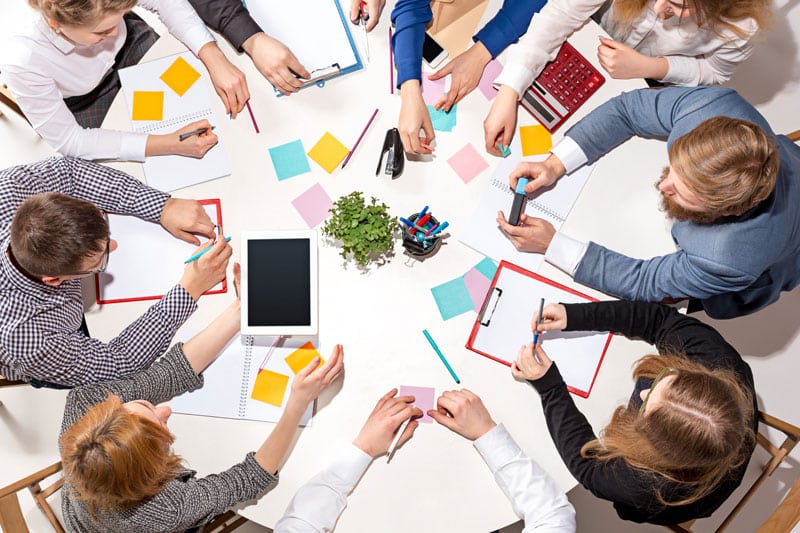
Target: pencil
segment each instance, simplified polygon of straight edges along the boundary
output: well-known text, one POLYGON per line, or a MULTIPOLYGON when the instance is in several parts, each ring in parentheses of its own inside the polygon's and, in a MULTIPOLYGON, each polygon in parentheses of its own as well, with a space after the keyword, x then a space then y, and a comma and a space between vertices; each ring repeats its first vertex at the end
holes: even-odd
POLYGON ((347 155, 341 167, 343 169, 350 159, 356 149, 359 145, 367 130, 368 130, 380 109, 376 108, 371 116, 369 120, 357 139, 353 147, 347 155))
POLYGON ((397 433, 392 442, 387 452, 387 463, 390 461, 395 451, 397 445, 402 435, 409 423, 413 419, 410 417, 402 423, 397 431, 397 433))
POLYGON ((389 60, 390 82, 390 94, 394 94, 394 83, 393 79, 394 71, 393 59, 392 40, 392 30, 390 26, 388 34, 389 36, 389 60))
POLYGON ((441 351, 426 329, 424 329, 423 333, 433 349, 441 360, 457 384, 460 384, 460 380, 447 360, 441 351))
POLYGON ((250 117, 255 129, 255 132, 259 135, 260 131, 255 118, 248 100, 245 104, 249 113, 250 117))

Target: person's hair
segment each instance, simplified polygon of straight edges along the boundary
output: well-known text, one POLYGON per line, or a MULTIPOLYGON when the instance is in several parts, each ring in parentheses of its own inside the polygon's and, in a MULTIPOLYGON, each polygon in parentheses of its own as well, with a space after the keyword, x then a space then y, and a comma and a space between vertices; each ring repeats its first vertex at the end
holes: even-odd
MULTIPOLYGON (((719 36, 724 30, 729 30, 738 37, 744 39, 749 39, 753 35, 738 27, 734 23, 750 18, 754 19, 758 29, 766 29, 771 26, 773 18, 771 0, 694 0, 694 11, 692 15, 698 27, 708 29, 719 36)), ((626 27, 630 27, 646 8, 650 0, 614 0, 613 4, 615 21, 626 27)))
POLYGON ((96 20, 101 16, 112 13, 122 13, 130 11, 137 4, 137 0, 28 0, 30 6, 41 13, 47 18, 62 25, 71 26, 83 26, 96 20))
POLYGON ((166 483, 178 476, 181 458, 173 453, 171 447, 174 437, 165 427, 149 419, 133 413, 124 408, 119 397, 110 394, 107 399, 90 408, 85 415, 70 426, 60 437, 61 455, 65 480, 74 487, 68 497, 86 502, 90 513, 93 518, 97 509, 104 511, 130 508, 159 493, 166 483))
POLYGON ((766 199, 774 189, 780 165, 779 151, 776 142, 757 124, 744 120, 718 116, 704 121, 689 132, 675 140, 669 150, 670 164, 690 190, 696 194, 703 203, 707 213, 718 217, 728 215, 740 215, 766 199))
POLYGON ((710 369, 681 355, 648 355, 637 361, 633 374, 635 378, 655 378, 664 367, 675 368, 674 378, 663 393, 662 402, 655 406, 648 406, 644 414, 638 418, 638 410, 628 406, 619 406, 599 438, 584 444, 581 450, 582 457, 595 459, 604 462, 618 457, 636 469, 654 474, 653 488, 659 503, 669 506, 683 505, 696 501, 709 493, 736 468, 746 462, 754 446, 755 434, 753 427, 753 401, 750 393, 730 369, 710 369), (679 493, 683 498, 667 500, 658 488, 658 476, 684 487, 679 493))
POLYGON ((37 275, 64 275, 82 270, 82 265, 86 258, 103 251, 110 234, 108 225, 101 211, 92 203, 57 193, 44 193, 27 198, 17 209, 12 221, 10 231, 10 241, 11 251, 17 263, 29 273, 37 275))

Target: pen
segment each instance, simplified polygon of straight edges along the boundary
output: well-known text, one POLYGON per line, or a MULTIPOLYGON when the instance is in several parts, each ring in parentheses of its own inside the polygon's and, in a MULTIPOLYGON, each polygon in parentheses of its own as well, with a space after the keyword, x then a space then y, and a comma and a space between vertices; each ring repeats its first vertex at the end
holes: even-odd
MULTIPOLYGON (((209 127, 204 127, 188 132, 179 134, 179 141, 182 141, 192 136, 199 135, 203 134, 209 131, 209 127)), ((210 129, 213 130, 216 128, 213 125, 210 129)))
MULTIPOLYGON (((198 259, 213 247, 213 245, 211 245, 193 255, 184 262, 186 264, 190 263, 198 259)), ((225 238, 225 242, 230 242, 231 238, 230 236, 229 236, 225 238)))
POLYGON ((404 224, 409 227, 409 233, 414 236, 414 231, 417 230, 422 231, 423 233, 427 230, 426 229, 414 223, 409 220, 399 216, 399 220, 404 224))
POLYGON ((439 224, 437 224, 433 226, 425 232, 424 236, 427 237, 434 231, 438 228, 439 224))
POLYGON ((362 139, 374 120, 379 110, 380 109, 376 108, 368 121, 366 125, 357 139, 353 147, 349 152, 346 157, 341 167, 343 169, 352 156, 354 152, 359 145, 362 139))
POLYGON ((425 216, 429 208, 429 207, 427 204, 419 213, 418 218, 420 219, 425 216))
POLYGON ((403 433, 408 425, 412 419, 412 417, 408 417, 400 426, 387 452, 387 463, 390 461, 395 451, 397 445, 403 433))
POLYGON ((423 333, 433 349, 437 354, 457 384, 460 384, 460 380, 450 365, 441 351, 426 329, 424 329, 423 333))
POLYGON ((449 222, 445 221, 434 228, 430 234, 425 236, 426 239, 432 238, 436 236, 449 226, 449 222))
POLYGON ((533 336, 533 344, 534 350, 538 341, 539 333, 539 327, 542 323, 543 305, 544 307, 545 299, 541 297, 540 302, 539 311, 536 324, 536 329, 533 336))
POLYGON ((248 100, 245 104, 249 113, 250 117, 255 129, 255 132, 259 135, 260 131, 248 100))

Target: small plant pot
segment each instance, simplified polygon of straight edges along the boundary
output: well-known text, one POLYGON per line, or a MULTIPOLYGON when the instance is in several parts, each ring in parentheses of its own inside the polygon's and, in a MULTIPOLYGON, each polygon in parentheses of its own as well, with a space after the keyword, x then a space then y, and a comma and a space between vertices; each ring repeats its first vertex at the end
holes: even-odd
MULTIPOLYGON (((408 227, 403 226, 402 245, 410 255, 420 258, 426 257, 432 255, 441 247, 442 241, 442 233, 438 234, 434 237, 429 239, 420 241, 418 236, 421 232, 417 229, 413 235, 408 227)), ((415 222, 418 218, 420 213, 416 213, 409 216, 408 221, 415 222)), ((435 217, 431 216, 430 221, 434 226, 440 223, 435 217)))

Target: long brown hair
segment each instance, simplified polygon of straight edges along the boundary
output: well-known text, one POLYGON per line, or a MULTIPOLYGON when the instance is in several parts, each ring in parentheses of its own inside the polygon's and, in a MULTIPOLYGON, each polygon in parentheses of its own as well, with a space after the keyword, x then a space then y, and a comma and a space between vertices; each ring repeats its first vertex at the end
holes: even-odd
POLYGON ((124 408, 119 397, 110 394, 107 399, 91 408, 62 434, 60 441, 64 476, 74 489, 68 497, 85 501, 93 517, 97 508, 103 511, 129 508, 160 492, 166 483, 178 476, 181 459, 170 450, 174 437, 165 427, 151 420, 132 413, 124 408))
POLYGON ((71 26, 83 26, 93 22, 99 17, 114 13, 125 13, 131 10, 136 6, 137 0, 27 0, 30 6, 41 13, 47 18, 62 25, 71 26))
MULTIPOLYGON (((718 35, 727 29, 742 39, 748 39, 754 36, 734 24, 749 18, 754 20, 758 29, 767 29, 772 23, 773 17, 771 8, 772 0, 694 0, 694 9, 693 18, 698 27, 708 29, 718 35)), ((624 27, 630 27, 641 14, 651 0, 613 0, 613 19, 624 27)))
POLYGON ((660 404, 637 418, 637 410, 624 406, 618 407, 599 438, 586 443, 581 450, 582 457, 606 461, 619 458, 635 468, 661 477, 685 487, 686 496, 678 500, 667 501, 655 486, 657 500, 667 506, 685 505, 698 500, 710 492, 734 469, 746 462, 754 445, 752 396, 737 378, 733 371, 726 369, 710 369, 683 356, 669 355, 649 355, 639 360, 634 370, 634 378, 654 378, 665 367, 676 368, 675 376, 664 393, 660 404))

